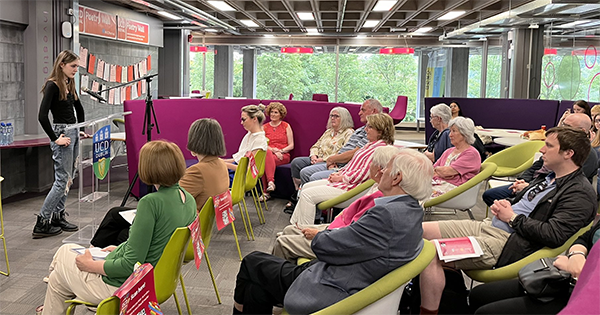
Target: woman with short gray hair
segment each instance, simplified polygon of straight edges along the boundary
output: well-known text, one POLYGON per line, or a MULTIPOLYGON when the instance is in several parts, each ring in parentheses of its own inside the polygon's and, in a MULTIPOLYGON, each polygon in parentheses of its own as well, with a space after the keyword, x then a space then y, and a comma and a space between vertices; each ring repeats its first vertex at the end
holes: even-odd
POLYGON ((445 150, 451 147, 452 145, 449 138, 449 134, 448 123, 452 117, 452 113, 450 107, 443 103, 433 106, 430 110, 430 124, 436 129, 430 137, 428 143, 425 155, 433 162, 437 161, 445 150))
POLYGON ((449 124, 450 131, 449 136, 451 142, 454 147, 448 148, 434 164, 434 169, 433 186, 434 192, 432 198, 445 193, 461 185, 479 173, 481 165, 481 159, 478 151, 471 145, 475 142, 474 133, 474 123, 470 118, 458 117, 451 120, 449 124))

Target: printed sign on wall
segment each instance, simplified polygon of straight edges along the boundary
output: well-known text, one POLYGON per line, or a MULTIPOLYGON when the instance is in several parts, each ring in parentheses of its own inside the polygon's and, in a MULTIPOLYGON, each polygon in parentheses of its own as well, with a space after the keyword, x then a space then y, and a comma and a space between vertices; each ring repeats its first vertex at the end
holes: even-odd
POLYGON ((93 166, 95 175, 98 179, 103 180, 106 176, 108 172, 110 165, 110 125, 106 125, 98 130, 94 135, 93 140, 94 153, 93 156, 93 166))
POLYGON ((136 21, 118 16, 118 40, 130 41, 131 42, 149 44, 149 25, 145 23, 136 21))
POLYGON ((83 6, 79 6, 79 29, 80 33, 90 35, 106 38, 115 39, 117 38, 117 24, 116 15, 108 13, 98 10, 83 6))

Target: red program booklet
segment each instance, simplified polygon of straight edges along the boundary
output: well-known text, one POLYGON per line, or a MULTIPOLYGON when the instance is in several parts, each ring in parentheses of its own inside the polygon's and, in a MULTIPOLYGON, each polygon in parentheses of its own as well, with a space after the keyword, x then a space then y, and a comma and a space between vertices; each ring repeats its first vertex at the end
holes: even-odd
POLYGON ((449 262, 467 258, 472 258, 482 256, 483 252, 479 244, 475 238, 470 236, 468 237, 455 238, 443 239, 439 239, 433 240, 437 250, 440 260, 444 260, 445 262, 449 262))

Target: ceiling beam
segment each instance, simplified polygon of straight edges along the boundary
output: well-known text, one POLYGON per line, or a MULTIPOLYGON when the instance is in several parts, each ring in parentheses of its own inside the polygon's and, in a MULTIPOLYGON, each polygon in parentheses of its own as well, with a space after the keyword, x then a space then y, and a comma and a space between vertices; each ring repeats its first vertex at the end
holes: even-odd
POLYGON ((282 3, 294 21, 297 25, 301 32, 306 32, 306 30, 302 22, 299 18, 290 2, 287 0, 281 0, 282 3))
POLYGON ((274 21, 284 32, 289 32, 289 30, 274 14, 269 11, 267 7, 266 7, 258 0, 253 0, 253 3, 258 7, 274 21))

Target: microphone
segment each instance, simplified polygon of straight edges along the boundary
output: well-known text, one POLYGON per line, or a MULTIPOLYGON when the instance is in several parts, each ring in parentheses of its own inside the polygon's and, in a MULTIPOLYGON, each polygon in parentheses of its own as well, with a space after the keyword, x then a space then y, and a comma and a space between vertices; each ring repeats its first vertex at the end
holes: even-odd
POLYGON ((82 91, 87 93, 92 96, 96 98, 101 102, 107 103, 107 100, 103 98, 100 94, 89 89, 84 87, 83 89, 82 87, 82 91))

